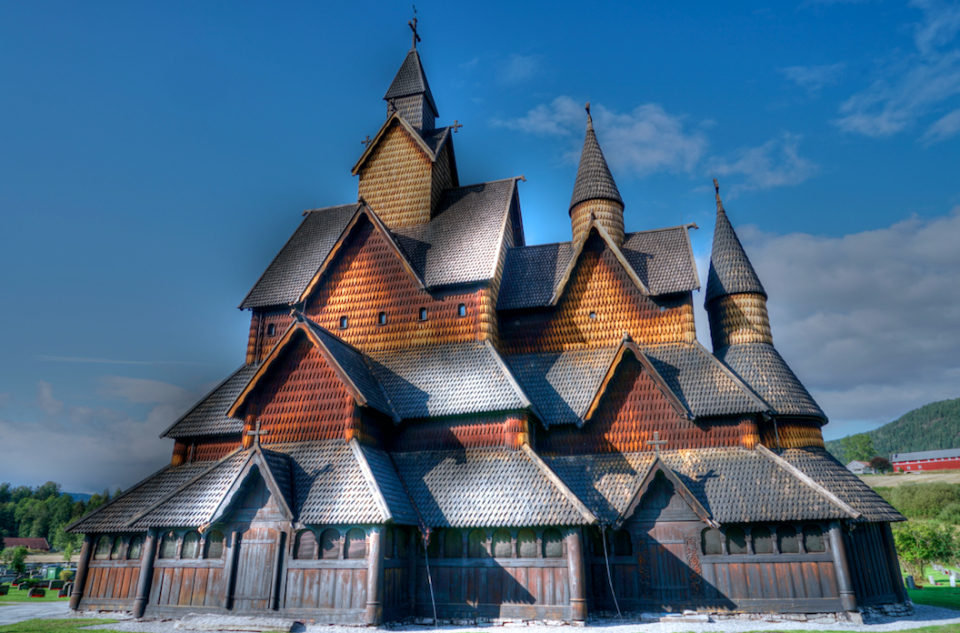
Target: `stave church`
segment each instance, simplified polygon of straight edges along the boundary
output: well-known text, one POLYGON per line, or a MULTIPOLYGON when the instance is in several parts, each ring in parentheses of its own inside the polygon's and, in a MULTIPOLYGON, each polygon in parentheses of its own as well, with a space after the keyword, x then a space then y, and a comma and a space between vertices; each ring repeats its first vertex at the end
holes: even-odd
POLYGON ((457 126, 438 126, 439 113, 422 64, 414 20, 413 43, 385 95, 385 120, 351 168, 359 186, 356 202, 309 210, 239 306, 251 315, 245 362, 161 435, 175 441, 170 463, 68 529, 85 537, 70 606, 75 610, 132 611, 135 616, 175 617, 189 613, 280 615, 306 622, 373 625, 412 618, 579 621, 616 612, 835 613, 906 601, 890 525, 905 518, 825 451, 821 429, 828 419, 775 347, 767 312, 767 294, 716 192, 716 231, 703 295, 687 226, 625 227, 623 201, 597 139, 587 106, 582 154, 568 209, 570 241, 535 245, 525 243, 518 177, 462 184, 454 150, 457 126), (713 349, 698 343, 692 302, 704 299, 713 349))

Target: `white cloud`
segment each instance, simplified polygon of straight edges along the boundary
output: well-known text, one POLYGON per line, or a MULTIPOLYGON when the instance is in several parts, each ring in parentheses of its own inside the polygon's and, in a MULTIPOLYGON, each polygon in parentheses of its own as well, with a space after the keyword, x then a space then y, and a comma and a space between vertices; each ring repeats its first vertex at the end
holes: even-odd
POLYGON ((53 396, 52 384, 44 381, 39 381, 37 388, 36 407, 48 417, 56 416, 63 412, 64 408, 63 402, 53 396))
POLYGON ((511 119, 496 119, 491 123, 495 126, 501 127, 541 136, 567 136, 572 134, 575 126, 585 127, 586 118, 583 106, 567 96, 560 96, 548 104, 541 104, 530 110, 522 117, 511 119))
POLYGON ((960 131, 960 108, 946 115, 934 123, 930 127, 924 135, 922 140, 926 143, 930 144, 945 140, 957 135, 960 131))
MULTIPOLYGON (((960 7, 932 0, 915 0, 910 4, 923 12, 923 20, 914 27, 915 52, 898 53, 889 61, 883 64, 871 85, 844 101, 840 107, 841 118, 834 122, 844 131, 872 137, 887 137, 909 129, 921 119, 934 112, 960 93, 960 48, 943 48, 954 41, 960 26, 960 7)), ((941 139, 939 134, 931 128, 923 138, 930 143, 941 139)))
MULTIPOLYGON (((894 420, 909 410, 935 400, 960 397, 960 294, 952 291, 960 285, 960 210, 959 206, 948 215, 926 220, 914 217, 885 228, 837 237, 826 237, 797 233, 784 235, 766 234, 751 226, 738 227, 738 233, 770 297, 768 305, 775 344, 832 420, 825 430, 832 438, 848 433, 856 422, 876 425, 894 420)), ((701 314, 697 317, 701 341, 710 339, 701 314)), ((701 275, 705 279, 706 257, 700 257, 701 275)), ((737 211, 728 207, 735 220, 737 211)))
POLYGON ((836 64, 813 66, 793 66, 779 69, 787 78, 799 87, 804 89, 811 93, 815 93, 825 86, 838 83, 840 77, 845 67, 845 63, 841 62, 836 64))
POLYGON ((728 190, 731 198, 736 196, 738 192, 786 186, 798 185, 816 174, 819 168, 814 162, 800 156, 798 149, 801 136, 784 132, 780 137, 769 140, 761 146, 741 149, 734 153, 733 159, 715 157, 708 161, 710 171, 717 176, 743 176, 742 180, 733 184, 728 190))

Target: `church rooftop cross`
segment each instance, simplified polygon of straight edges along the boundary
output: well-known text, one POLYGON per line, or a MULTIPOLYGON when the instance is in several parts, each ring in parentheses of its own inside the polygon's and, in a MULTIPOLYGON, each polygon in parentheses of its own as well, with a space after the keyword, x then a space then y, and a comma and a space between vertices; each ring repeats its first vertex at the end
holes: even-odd
MULTIPOLYGON (((421 39, 417 32, 417 24, 418 20, 415 16, 411 21, 408 21, 408 24, 412 31, 412 48, 416 50, 416 44, 421 41, 421 39)), ((414 12, 416 15, 416 10, 414 6, 414 12)))
POLYGON ((660 447, 668 444, 668 441, 659 439, 659 432, 654 430, 653 436, 653 440, 648 440, 646 443, 655 447, 656 458, 660 458, 660 447))
POLYGON ((269 432, 261 429, 261 424, 260 420, 257 420, 256 425, 256 429, 248 431, 246 435, 254 437, 254 446, 260 446, 260 436, 268 434, 269 432))

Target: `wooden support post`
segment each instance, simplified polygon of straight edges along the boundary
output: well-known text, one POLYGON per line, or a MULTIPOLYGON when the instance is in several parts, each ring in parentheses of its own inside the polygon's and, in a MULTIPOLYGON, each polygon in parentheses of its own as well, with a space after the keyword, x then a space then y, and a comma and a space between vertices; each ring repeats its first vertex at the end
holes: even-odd
POLYGON ((85 534, 80 555, 80 560, 78 565, 77 574, 74 580, 74 586, 69 605, 70 610, 77 610, 84 593, 89 564, 93 552, 94 542, 93 534, 85 534))
POLYGON ((881 529, 881 534, 885 547, 887 553, 889 570, 892 582, 899 602, 905 602, 908 598, 901 573, 899 559, 897 553, 890 523, 883 523, 881 529))
POLYGON ((238 553, 239 537, 239 533, 235 530, 231 530, 230 535, 230 540, 226 556, 224 575, 226 584, 224 594, 224 609, 231 609, 232 605, 236 579, 236 562, 238 553))
POLYGON ((576 621, 585 621, 587 617, 586 584, 581 543, 581 528, 574 528, 567 534, 567 553, 569 574, 571 614, 572 619, 576 621))
POLYGON ((141 562, 139 575, 133 609, 133 617, 139 619, 143 617, 149 600, 149 595, 151 587, 154 562, 156 551, 157 533, 156 529, 150 528, 144 540, 141 550, 141 562))
POLYGON ((848 559, 840 522, 834 519, 829 525, 830 542, 833 553, 837 583, 843 608, 847 611, 855 611, 857 607, 856 595, 852 583, 852 577, 850 572, 848 559))
POLYGON ((276 552, 274 563, 274 574, 271 580, 270 595, 270 600, 267 607, 271 610, 276 610, 279 608, 280 594, 279 590, 283 571, 284 551, 286 540, 284 531, 276 530, 277 538, 276 552))
POLYGON ((382 528, 378 526, 373 526, 370 531, 369 537, 367 581, 367 599, 364 623, 368 625, 379 625, 383 618, 382 590, 383 586, 383 565, 384 553, 381 545, 382 539, 382 528))
POLYGON ((408 577, 410 616, 416 617, 416 611, 418 583, 417 573, 418 571, 418 542, 416 529, 411 529, 407 531, 409 539, 407 550, 408 556, 408 577))

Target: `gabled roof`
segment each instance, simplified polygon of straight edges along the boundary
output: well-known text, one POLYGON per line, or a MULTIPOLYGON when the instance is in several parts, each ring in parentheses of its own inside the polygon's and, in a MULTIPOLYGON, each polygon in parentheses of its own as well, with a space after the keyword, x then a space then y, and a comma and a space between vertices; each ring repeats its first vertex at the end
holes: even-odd
POLYGON ((350 204, 307 211, 303 221, 257 281, 239 307, 243 309, 282 305, 288 305, 294 302, 318 270, 359 208, 359 202, 350 204))
POLYGON ((406 419, 458 415, 494 411, 518 410, 530 407, 530 401, 496 350, 487 342, 469 342, 437 345, 368 353, 373 373, 383 386, 400 418, 406 419))
POLYGON ((705 523, 714 527, 719 527, 719 524, 714 521, 708 512, 672 469, 657 455, 643 477, 638 478, 635 489, 628 503, 613 525, 616 530, 635 513, 641 502, 643 497, 655 480, 657 474, 662 473, 673 485, 675 492, 679 494, 698 517, 705 523))
POLYGON ((721 201, 717 184, 717 216, 706 291, 705 305, 720 297, 732 294, 749 293, 762 294, 766 299, 767 295, 726 214, 721 201))
MULTIPOLYGON (((416 128, 398 112, 394 112, 386 120, 372 140, 367 144, 365 149, 351 171, 352 175, 356 176, 378 146, 386 136, 387 131, 395 125, 401 126, 432 162, 436 162, 440 155, 440 150, 448 141, 451 145, 451 158, 453 158, 452 147, 451 127, 440 128, 423 131, 416 128)), ((451 164, 453 178, 457 178, 456 171, 451 164)))
POLYGON ((419 94, 423 94, 432 109, 435 116, 439 116, 438 110, 432 95, 418 52, 415 48, 411 48, 399 70, 383 98, 386 100, 419 94))
POLYGON ((898 453, 893 454, 889 457, 891 462, 899 462, 938 459, 953 458, 960 457, 960 449, 939 449, 941 450, 922 451, 918 452, 898 453))
POLYGON ((242 432, 243 420, 229 417, 227 413, 230 407, 253 376, 258 366, 244 364, 207 394, 160 435, 161 439, 165 437, 174 438, 233 434, 242 432))
POLYGON ((812 417, 817 418, 826 422, 827 417, 775 348, 768 343, 746 343, 731 345, 716 351, 715 355, 762 398, 778 415, 812 417))
POLYGON ((622 206, 624 204, 595 135, 592 118, 589 112, 589 103, 587 109, 588 124, 574 188, 569 209, 584 201, 594 199, 606 199, 616 201, 622 206))
MULTIPOLYGON (((627 234, 620 250, 636 276, 653 296, 692 291, 700 286, 688 230, 697 226, 689 224, 681 226, 627 234)), ((508 252, 498 301, 497 310, 505 310, 545 307, 555 295, 557 289, 574 256, 575 246, 570 242, 511 248, 508 252)))
POLYGON ((343 341, 298 312, 295 312, 296 319, 290 326, 266 357, 228 410, 227 415, 233 417, 238 415, 252 393, 287 347, 298 340, 298 335, 306 336, 335 372, 343 385, 360 406, 369 406, 399 421, 395 411, 377 379, 371 371, 362 352, 343 341))
POLYGON ((546 525, 587 525, 596 522, 596 517, 573 497, 566 485, 551 479, 552 471, 544 469, 527 451, 502 448, 469 448, 457 450, 393 453, 393 458, 402 479, 422 517, 425 526, 462 528, 483 527, 528 527, 546 525))

